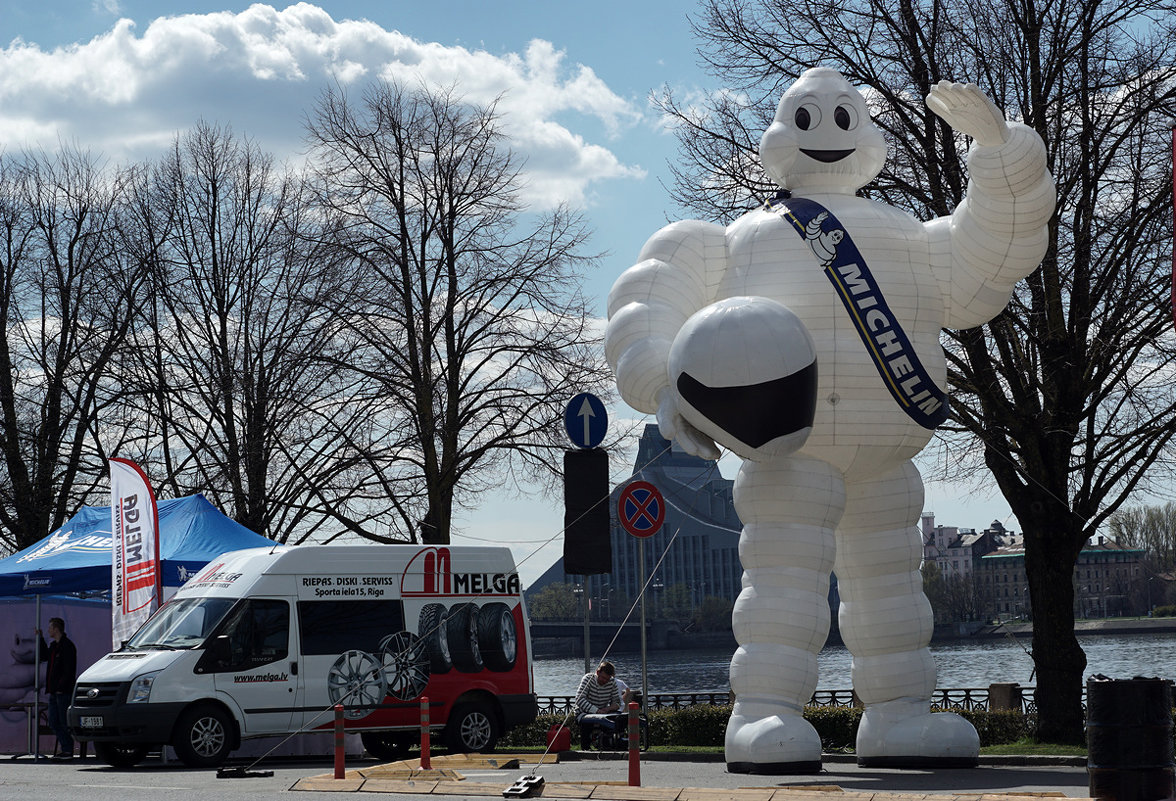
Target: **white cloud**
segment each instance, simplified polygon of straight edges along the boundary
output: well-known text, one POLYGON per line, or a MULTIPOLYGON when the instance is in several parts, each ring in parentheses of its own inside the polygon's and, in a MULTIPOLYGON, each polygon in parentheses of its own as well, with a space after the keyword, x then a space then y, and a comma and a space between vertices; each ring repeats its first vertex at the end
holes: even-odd
MULTIPOLYGON (((337 21, 316 5, 300 3, 281 10, 257 3, 244 11, 160 17, 143 28, 130 19, 119 19, 107 32, 86 42, 49 50, 17 39, 0 53, 0 147, 11 150, 27 146, 57 147, 60 141, 77 142, 121 161, 155 157, 161 144, 200 119, 229 124, 283 158, 301 152, 302 123, 322 89, 333 81, 350 86, 375 77, 454 88, 470 101, 484 103, 499 99, 506 129, 516 150, 528 159, 529 199, 544 204, 560 201, 582 202, 594 181, 641 178, 645 171, 625 164, 606 144, 642 120, 639 107, 616 94, 587 66, 567 64, 565 54, 548 41, 533 40, 523 53, 500 54, 424 42, 365 20, 337 21), (605 144, 590 142, 585 131, 604 131, 605 144)), ((117 12, 118 3, 108 0, 93 7, 117 12)))

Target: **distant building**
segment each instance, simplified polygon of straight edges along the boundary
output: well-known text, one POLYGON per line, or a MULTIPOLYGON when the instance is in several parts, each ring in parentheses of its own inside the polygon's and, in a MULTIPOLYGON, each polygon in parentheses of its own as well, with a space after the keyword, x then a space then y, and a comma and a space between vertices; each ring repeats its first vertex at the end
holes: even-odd
MULTIPOLYGON (((683 584, 690 588, 694 604, 709 595, 733 602, 741 590, 742 569, 738 553, 738 541, 742 524, 734 510, 733 481, 722 477, 716 462, 673 450, 655 424, 648 424, 640 441, 632 478, 648 481, 660 490, 667 503, 666 519, 658 532, 644 541, 646 576, 650 575, 659 558, 665 557, 651 588, 683 584)), ((639 540, 626 532, 617 519, 617 503, 625 481, 613 491, 611 498, 611 541, 614 565, 610 586, 623 590, 628 597, 636 597, 641 587, 638 565, 639 540)))
MULTIPOLYGON (((657 487, 665 499, 667 508, 663 524, 656 534, 644 539, 645 575, 652 575, 664 553, 664 559, 651 585, 646 608, 652 614, 660 592, 674 584, 683 584, 690 589, 692 602, 699 605, 705 596, 714 596, 733 602, 741 590, 742 569, 738 554, 738 539, 742 525, 734 511, 732 481, 721 476, 716 462, 672 450, 671 443, 661 436, 656 424, 648 424, 639 443, 632 478, 645 480, 657 487)), ((610 499, 610 540, 613 557, 613 573, 585 577, 588 596, 592 599, 594 615, 621 618, 642 587, 638 563, 639 540, 622 529, 617 517, 618 496, 630 479, 626 478, 612 491, 610 499)), ((580 583, 578 575, 565 577, 561 558, 528 589, 532 593, 553 582, 580 583)))
POLYGON ((944 526, 935 526, 935 514, 925 512, 921 518, 924 562, 935 563, 944 578, 958 577, 965 578, 974 574, 980 558, 1015 539, 1015 535, 1004 528, 1000 521, 994 521, 988 529, 978 533, 974 529, 944 526))
MULTIPOLYGON (((1079 554, 1073 574, 1075 616, 1081 618, 1116 616, 1136 613, 1138 589, 1145 580, 1143 566, 1145 550, 1126 547, 1099 535, 1095 542, 1087 544, 1079 554)), ((992 619, 1029 618, 1032 609, 1025 568, 1025 547, 1023 539, 986 554, 981 558, 978 575, 982 605, 986 616, 992 619)))

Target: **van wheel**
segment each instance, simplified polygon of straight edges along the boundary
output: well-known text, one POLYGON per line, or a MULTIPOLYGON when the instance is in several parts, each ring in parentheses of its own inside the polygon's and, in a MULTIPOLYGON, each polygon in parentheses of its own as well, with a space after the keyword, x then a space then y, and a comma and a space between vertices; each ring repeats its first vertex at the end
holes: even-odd
POLYGON ((483 661, 478 642, 478 607, 475 603, 458 603, 451 608, 446 619, 446 635, 453 664, 460 672, 475 673, 483 670, 483 661))
POLYGON ((515 621, 512 611, 505 603, 496 602, 484 605, 478 613, 477 634, 479 650, 486 667, 495 671, 508 671, 515 666, 518 645, 515 621))
POLYGON ((389 694, 396 699, 405 701, 417 698, 423 693, 430 679, 429 661, 423 642, 414 634, 408 631, 401 631, 391 636, 383 647, 380 656, 389 694))
POLYGON ((445 606, 439 603, 430 603, 423 606, 420 613, 418 630, 420 638, 424 641, 430 662, 430 667, 433 674, 445 674, 452 668, 453 664, 449 649, 446 625, 445 606))
POLYGON ((146 757, 148 750, 147 746, 125 744, 114 742, 94 742, 94 751, 97 758, 111 767, 123 769, 133 767, 139 763, 146 757))
POLYGON ((203 768, 220 766, 227 758, 231 749, 232 724, 228 714, 218 707, 205 705, 196 707, 188 711, 180 718, 172 744, 180 760, 189 767, 203 768))
POLYGON ((382 664, 376 657, 364 651, 350 650, 340 655, 329 668, 327 676, 328 695, 332 704, 344 704, 344 716, 349 719, 357 719, 365 717, 381 703, 387 693, 386 683, 382 664))
POLYGON ((491 753, 496 745, 498 734, 496 720, 489 706, 483 703, 468 703, 456 706, 451 712, 444 731, 445 742, 450 751, 460 753, 474 752, 481 753, 491 753))
POLYGON ((399 761, 406 758, 414 741, 411 735, 401 733, 381 732, 361 732, 360 737, 365 748, 372 757, 385 762, 399 761))

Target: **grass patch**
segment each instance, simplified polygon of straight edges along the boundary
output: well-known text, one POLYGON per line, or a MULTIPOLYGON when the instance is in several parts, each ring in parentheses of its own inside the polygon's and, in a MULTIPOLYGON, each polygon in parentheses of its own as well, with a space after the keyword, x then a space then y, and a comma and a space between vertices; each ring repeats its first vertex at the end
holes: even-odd
POLYGON ((1074 756, 1087 757, 1087 750, 1085 746, 1038 742, 1027 738, 1015 742, 981 747, 981 754, 994 756, 1017 755, 1040 756, 1074 756))

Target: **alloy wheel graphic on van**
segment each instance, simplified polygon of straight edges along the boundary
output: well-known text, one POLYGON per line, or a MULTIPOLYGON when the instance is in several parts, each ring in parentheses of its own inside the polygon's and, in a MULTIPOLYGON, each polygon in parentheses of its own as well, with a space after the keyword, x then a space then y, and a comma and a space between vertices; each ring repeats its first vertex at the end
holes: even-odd
POLYGON ((430 660, 423 640, 410 631, 400 631, 385 638, 381 643, 380 656, 388 692, 393 698, 405 701, 417 698, 423 693, 430 679, 430 660))
POLYGON ((331 666, 327 675, 328 694, 332 705, 341 703, 344 707, 344 716, 349 719, 358 719, 364 717, 377 708, 387 694, 387 685, 381 661, 371 654, 361 650, 349 650, 340 655, 331 666))

